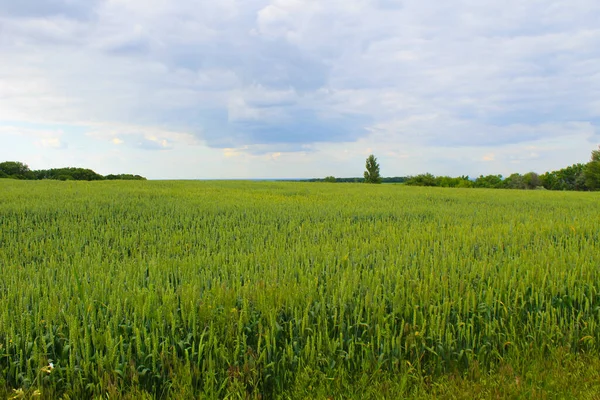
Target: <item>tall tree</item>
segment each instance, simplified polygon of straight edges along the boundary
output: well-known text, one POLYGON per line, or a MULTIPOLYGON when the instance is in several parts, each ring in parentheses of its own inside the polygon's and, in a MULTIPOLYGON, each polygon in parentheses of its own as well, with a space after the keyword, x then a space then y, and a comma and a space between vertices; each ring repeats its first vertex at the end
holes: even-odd
POLYGON ((382 180, 380 174, 380 167, 375 156, 372 153, 366 160, 366 170, 364 174, 365 183, 380 184, 382 180))
POLYGON ((591 190, 596 190, 600 189, 600 145, 598 150, 593 150, 591 156, 590 163, 586 164, 584 172, 585 184, 586 187, 591 190))

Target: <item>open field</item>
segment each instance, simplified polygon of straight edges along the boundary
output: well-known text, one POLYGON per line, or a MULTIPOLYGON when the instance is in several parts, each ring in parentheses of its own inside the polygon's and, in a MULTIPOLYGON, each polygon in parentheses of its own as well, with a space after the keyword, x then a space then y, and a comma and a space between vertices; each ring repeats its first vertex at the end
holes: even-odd
POLYGON ((152 398, 393 398, 397 397, 482 398, 594 398, 600 391, 600 193, 421 188, 392 185, 238 182, 31 182, 0 180, 0 393, 48 398, 152 398))

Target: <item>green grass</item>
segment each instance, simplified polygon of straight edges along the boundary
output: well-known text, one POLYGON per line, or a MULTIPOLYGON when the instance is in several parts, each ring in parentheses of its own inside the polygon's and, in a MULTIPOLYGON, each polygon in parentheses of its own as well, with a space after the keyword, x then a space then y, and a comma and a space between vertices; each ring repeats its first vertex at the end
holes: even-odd
POLYGON ((600 197, 595 193, 419 188, 394 185, 235 182, 27 182, 0 180, 0 382, 10 397, 20 388, 26 398, 38 390, 42 398, 287 398, 593 398, 598 395, 600 298, 600 197))

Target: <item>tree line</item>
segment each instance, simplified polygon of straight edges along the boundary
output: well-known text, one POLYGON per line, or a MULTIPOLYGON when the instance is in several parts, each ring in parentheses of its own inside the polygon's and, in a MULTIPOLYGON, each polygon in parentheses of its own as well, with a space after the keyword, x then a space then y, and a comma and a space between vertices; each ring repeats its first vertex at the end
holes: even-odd
POLYGON ((146 178, 139 175, 127 174, 111 174, 104 176, 90 169, 71 167, 36 170, 31 170, 28 165, 21 162, 9 161, 0 163, 0 178, 6 178, 26 180, 39 180, 48 179, 65 181, 69 180, 86 181, 109 180, 146 180, 146 178))
POLYGON ((531 172, 524 174, 515 173, 505 178, 501 175, 482 175, 475 179, 471 179, 467 176, 456 177, 442 176, 435 176, 431 174, 423 174, 411 177, 406 180, 405 184, 415 186, 460 187, 517 189, 538 189, 578 191, 592 191, 600 189, 600 146, 598 150, 593 150, 590 161, 586 164, 578 163, 561 169, 541 174, 531 172))
MULTIPOLYGON (((313 178, 300 181, 309 182, 314 182, 345 183, 364 183, 365 179, 361 177, 357 177, 337 178, 333 176, 329 176, 324 178, 313 178)), ((405 183, 410 177, 381 177, 381 183, 405 183)))
POLYGON ((585 164, 579 163, 554 171, 538 174, 534 172, 529 172, 525 174, 514 173, 507 177, 500 175, 482 175, 474 179, 466 175, 457 177, 445 176, 435 176, 429 173, 406 177, 396 177, 388 178, 380 176, 380 167, 375 156, 371 154, 366 161, 366 170, 363 178, 338 178, 331 176, 321 179, 310 179, 309 182, 351 182, 356 183, 360 182, 369 183, 402 183, 412 186, 471 188, 536 189, 582 191, 589 191, 600 190, 600 147, 592 151, 590 161, 585 164))

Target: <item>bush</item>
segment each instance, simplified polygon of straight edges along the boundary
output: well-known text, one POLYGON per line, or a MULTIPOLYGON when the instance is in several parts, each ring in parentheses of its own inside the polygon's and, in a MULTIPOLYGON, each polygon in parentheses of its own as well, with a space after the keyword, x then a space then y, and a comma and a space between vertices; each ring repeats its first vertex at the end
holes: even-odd
POLYGON ((409 178, 405 183, 406 185, 413 186, 437 186, 436 180, 435 176, 429 173, 425 173, 427 174, 422 174, 412 177, 409 178))

